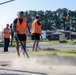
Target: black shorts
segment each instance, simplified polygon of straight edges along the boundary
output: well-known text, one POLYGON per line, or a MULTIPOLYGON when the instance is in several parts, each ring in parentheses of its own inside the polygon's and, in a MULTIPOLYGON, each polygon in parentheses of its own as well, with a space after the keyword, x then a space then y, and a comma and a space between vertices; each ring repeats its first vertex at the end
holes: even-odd
MULTIPOLYGON (((26 41, 26 34, 18 34, 17 37, 18 37, 20 41, 26 41)), ((16 38, 16 40, 17 40, 17 39, 16 38)))
POLYGON ((40 34, 35 33, 31 35, 31 39, 34 40, 40 40, 40 34))

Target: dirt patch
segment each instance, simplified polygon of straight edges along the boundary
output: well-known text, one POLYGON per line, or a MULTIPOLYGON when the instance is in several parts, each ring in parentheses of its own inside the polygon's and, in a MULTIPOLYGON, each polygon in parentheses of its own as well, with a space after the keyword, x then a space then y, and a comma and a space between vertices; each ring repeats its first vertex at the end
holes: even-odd
POLYGON ((10 68, 9 70, 14 69, 12 70, 17 72, 18 70, 20 73, 24 73, 29 72, 30 74, 31 75, 76 75, 76 70, 75 72, 76 68, 76 58, 74 57, 64 56, 60 56, 56 54, 49 54, 49 56, 48 54, 46 58, 31 57, 30 59, 22 57, 18 58, 18 57, 14 59, 10 62, 11 61, 0 61, 1 66, 6 67, 6 66, 10 68))
POLYGON ((12 61, 11 68, 22 70, 31 71, 43 73, 47 75, 53 74, 51 75, 57 74, 55 75, 59 74, 58 75, 60 74, 61 75, 64 74, 62 75, 67 75, 71 74, 69 75, 73 74, 71 75, 76 74, 76 70, 75 72, 76 67, 76 63, 74 62, 76 62, 76 58, 72 57, 61 56, 55 55, 47 55, 48 58, 43 59, 33 58, 28 59, 24 58, 16 58, 16 59, 12 61))
POLYGON ((10 66, 10 63, 12 62, 8 61, 0 61, 0 66, 10 66))

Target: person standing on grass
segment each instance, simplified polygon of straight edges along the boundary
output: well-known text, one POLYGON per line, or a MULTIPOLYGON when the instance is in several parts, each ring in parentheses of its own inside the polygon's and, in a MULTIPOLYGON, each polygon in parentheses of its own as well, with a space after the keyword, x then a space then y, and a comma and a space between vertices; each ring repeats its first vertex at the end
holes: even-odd
POLYGON ((38 51, 39 42, 42 31, 43 24, 42 23, 39 19, 39 16, 36 16, 34 21, 32 23, 32 40, 34 40, 33 47, 32 51, 35 51, 33 50, 38 51))
MULTIPOLYGON (((26 50, 26 32, 27 28, 30 34, 30 30, 28 25, 28 21, 24 16, 24 12, 22 10, 20 13, 19 11, 18 18, 15 19, 13 23, 13 26, 14 36, 18 37, 20 41, 22 41, 23 44, 26 50)), ((16 47, 18 55, 19 56, 20 56, 19 47, 19 43, 17 39, 16 40, 16 47)))
POLYGON ((8 52, 8 48, 10 40, 10 33, 11 33, 9 28, 9 24, 6 24, 6 28, 4 28, 3 32, 4 44, 4 52, 8 52))

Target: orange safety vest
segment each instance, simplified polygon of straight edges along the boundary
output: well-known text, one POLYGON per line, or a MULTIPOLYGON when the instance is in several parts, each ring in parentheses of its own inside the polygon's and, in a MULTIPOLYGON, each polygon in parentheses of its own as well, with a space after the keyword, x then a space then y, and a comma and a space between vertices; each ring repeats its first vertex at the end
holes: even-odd
POLYGON ((23 20, 22 24, 20 24, 19 19, 19 17, 17 20, 16 29, 19 34, 26 34, 27 22, 23 17, 23 20))
POLYGON ((34 20, 32 24, 32 33, 36 33, 41 34, 42 32, 42 26, 40 25, 38 25, 37 21, 38 23, 38 20, 34 20))
POLYGON ((10 33, 8 29, 6 28, 4 29, 3 38, 10 38, 10 33))

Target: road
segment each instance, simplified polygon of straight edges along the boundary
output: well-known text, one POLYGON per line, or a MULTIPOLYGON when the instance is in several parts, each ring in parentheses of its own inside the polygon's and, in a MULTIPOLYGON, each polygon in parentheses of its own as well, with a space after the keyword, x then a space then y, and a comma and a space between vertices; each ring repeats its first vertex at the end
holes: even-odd
MULTIPOLYGON (((72 48, 76 48, 76 44, 73 45, 69 44, 59 43, 61 44, 51 44, 43 42, 40 42, 39 47, 42 48, 47 49, 48 48, 55 49, 59 49, 72 48)), ((26 46, 28 50, 32 50, 32 46, 33 42, 29 43, 27 43, 27 46, 26 46)), ((14 47, 9 47, 9 51, 16 51, 16 48, 14 47)), ((2 52, 3 51, 3 47, 0 47, 0 51, 2 52)))

